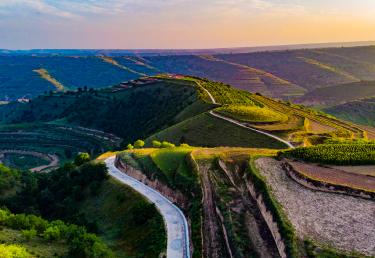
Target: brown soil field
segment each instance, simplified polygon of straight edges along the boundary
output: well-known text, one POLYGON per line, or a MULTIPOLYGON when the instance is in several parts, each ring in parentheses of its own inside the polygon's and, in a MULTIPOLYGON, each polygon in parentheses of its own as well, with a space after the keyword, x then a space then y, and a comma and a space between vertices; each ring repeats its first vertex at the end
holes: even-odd
POLYGON ((261 158, 256 160, 256 166, 261 174, 265 177, 267 183, 272 190, 273 194, 282 206, 285 213, 288 217, 295 228, 299 238, 310 238, 324 245, 329 245, 338 249, 350 252, 355 251, 371 256, 375 256, 375 229, 374 225, 375 209, 375 202, 371 200, 367 200, 350 196, 311 190, 290 179, 282 167, 282 162, 276 160, 272 158, 261 158))
POLYGON ((367 166, 330 166, 333 168, 337 169, 350 173, 352 173, 364 175, 371 176, 375 177, 375 166, 373 165, 369 165, 367 166))
POLYGON ((293 166, 295 170, 310 178, 321 182, 325 182, 330 183, 336 185, 347 186, 356 189, 362 189, 371 191, 375 191, 375 177, 370 177, 365 175, 346 172, 346 171, 333 168, 324 167, 313 164, 308 164, 300 162, 296 162, 288 161, 289 164, 293 166))

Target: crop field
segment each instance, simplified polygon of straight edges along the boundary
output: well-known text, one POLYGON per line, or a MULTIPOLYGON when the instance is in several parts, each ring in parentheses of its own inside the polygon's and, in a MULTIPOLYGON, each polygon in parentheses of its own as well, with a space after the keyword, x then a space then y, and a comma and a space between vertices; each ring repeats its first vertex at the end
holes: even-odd
POLYGON ((288 217, 296 231, 299 238, 307 238, 312 240, 320 245, 327 246, 350 253, 354 251, 358 254, 343 256, 345 255, 327 256, 330 257, 362 257, 374 255, 375 231, 373 224, 374 205, 373 201, 355 197, 332 193, 311 190, 299 184, 289 177, 283 169, 280 162, 272 158, 261 158, 256 160, 255 164, 259 172, 265 179, 272 191, 272 193, 281 205, 283 211, 288 217))
POLYGON ((375 166, 373 165, 370 165, 366 166, 329 166, 336 169, 342 170, 349 173, 364 175, 371 176, 375 177, 375 166))
POLYGON ((365 190, 371 192, 375 192, 375 177, 370 177, 366 175, 357 174, 345 172, 339 168, 331 168, 323 167, 316 165, 312 164, 308 164, 300 162, 296 162, 288 161, 288 162, 293 168, 304 176, 311 179, 315 181, 332 184, 332 185, 345 186, 355 189, 365 190))
POLYGON ((323 164, 342 165, 371 165, 375 164, 375 144, 367 143, 369 144, 330 144, 320 145, 309 147, 304 147, 286 151, 282 152, 281 156, 302 160, 307 162, 311 162, 323 164))
POLYGON ((246 122, 255 123, 273 123, 287 121, 289 117, 283 114, 278 113, 270 109, 250 106, 232 105, 228 105, 230 106, 225 106, 215 110, 215 112, 222 114, 237 120, 246 122))

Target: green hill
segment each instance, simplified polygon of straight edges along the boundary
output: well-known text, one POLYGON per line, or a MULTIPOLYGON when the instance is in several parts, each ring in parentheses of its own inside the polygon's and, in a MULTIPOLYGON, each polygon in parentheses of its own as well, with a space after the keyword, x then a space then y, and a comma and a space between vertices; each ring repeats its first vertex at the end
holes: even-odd
POLYGON ((375 126, 375 98, 366 98, 364 99, 358 100, 331 107, 325 109, 326 112, 345 120, 364 125, 375 126))
POLYGON ((298 99, 298 102, 306 105, 327 106, 332 106, 342 104, 346 102, 349 102, 366 98, 373 96, 375 96, 375 81, 362 81, 353 83, 338 85, 316 89, 306 94, 302 97, 298 99))

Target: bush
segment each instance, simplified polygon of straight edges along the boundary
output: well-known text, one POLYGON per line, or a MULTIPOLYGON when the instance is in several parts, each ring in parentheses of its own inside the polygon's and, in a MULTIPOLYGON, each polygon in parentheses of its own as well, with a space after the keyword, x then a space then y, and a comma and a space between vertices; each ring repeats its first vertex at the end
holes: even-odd
POLYGON ((61 238, 61 234, 60 230, 58 226, 51 226, 47 228, 43 234, 43 238, 49 241, 60 240, 61 238))
POLYGON ((127 147, 128 150, 130 150, 134 149, 134 146, 132 144, 128 144, 127 147))
POLYGON ((172 148, 177 147, 175 145, 166 141, 163 141, 161 145, 162 148, 172 148))
POLYGON ((16 245, 8 245, 0 244, 0 258, 28 258, 32 256, 26 251, 26 250, 24 247, 16 245))
POLYGON ((77 155, 74 161, 74 163, 75 165, 79 166, 90 161, 91 159, 89 154, 87 153, 81 153, 77 155))
POLYGON ((159 141, 155 140, 152 141, 152 146, 155 148, 160 148, 162 145, 163 144, 159 141))
POLYGON ((142 140, 138 140, 134 142, 134 147, 137 148, 143 148, 145 144, 146 143, 142 140))

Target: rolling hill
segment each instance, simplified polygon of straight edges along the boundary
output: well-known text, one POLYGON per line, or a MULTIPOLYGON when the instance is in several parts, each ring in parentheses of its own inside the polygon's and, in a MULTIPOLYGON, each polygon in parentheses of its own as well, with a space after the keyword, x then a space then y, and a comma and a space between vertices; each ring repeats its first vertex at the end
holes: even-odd
POLYGON ((199 52, 191 54, 190 52, 158 54, 136 53, 126 55, 126 51, 121 54, 109 51, 63 51, 59 54, 53 55, 54 51, 47 51, 43 54, 38 55, 10 53, 3 56, 0 61, 0 100, 5 101, 35 97, 46 91, 61 89, 60 85, 69 90, 86 87, 91 88, 100 88, 115 85, 128 80, 137 79, 146 75, 151 76, 162 73, 182 74, 208 78, 212 80, 226 83, 238 88, 254 93, 258 92, 266 96, 288 100, 296 100, 316 89, 353 83, 375 80, 375 55, 372 46, 329 48, 282 50, 242 53, 223 51, 223 55, 216 51, 199 52))

